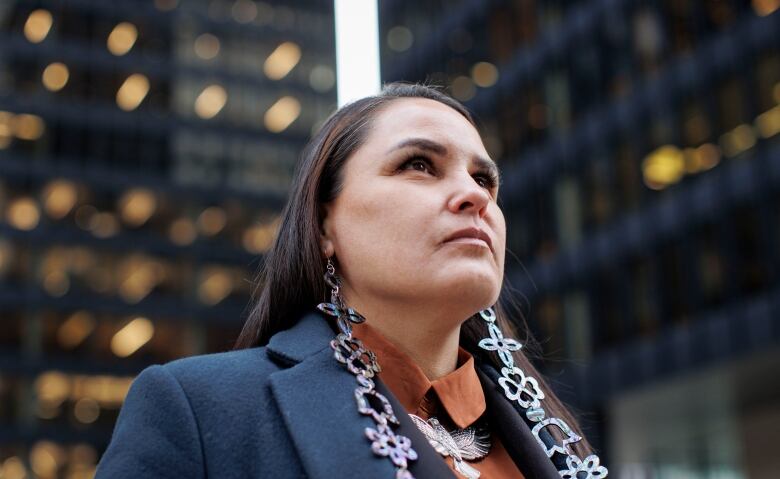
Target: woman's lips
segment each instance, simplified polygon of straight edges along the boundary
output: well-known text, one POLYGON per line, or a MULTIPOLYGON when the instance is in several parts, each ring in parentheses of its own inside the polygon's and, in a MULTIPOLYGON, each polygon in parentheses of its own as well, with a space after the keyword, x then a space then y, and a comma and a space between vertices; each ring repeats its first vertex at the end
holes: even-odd
POLYGON ((479 246, 486 247, 492 251, 492 242, 489 236, 482 230, 475 227, 467 228, 456 231, 446 238, 444 243, 448 243, 471 244, 479 246))

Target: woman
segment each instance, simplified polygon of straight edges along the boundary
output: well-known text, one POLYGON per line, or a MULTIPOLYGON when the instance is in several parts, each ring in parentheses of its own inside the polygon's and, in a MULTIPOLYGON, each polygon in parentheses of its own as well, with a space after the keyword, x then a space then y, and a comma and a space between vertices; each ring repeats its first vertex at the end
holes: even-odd
POLYGON ((347 104, 328 119, 303 153, 276 242, 265 258, 256 293, 256 303, 233 352, 190 358, 148 368, 138 376, 127 396, 111 442, 97 470, 97 478, 138 477, 291 477, 427 478, 452 477, 515 478, 600 478, 608 473, 587 450, 572 418, 509 336, 513 330, 498 304, 504 271, 505 221, 497 202, 499 171, 485 150, 471 115, 455 99, 422 85, 390 84, 378 95, 347 104))

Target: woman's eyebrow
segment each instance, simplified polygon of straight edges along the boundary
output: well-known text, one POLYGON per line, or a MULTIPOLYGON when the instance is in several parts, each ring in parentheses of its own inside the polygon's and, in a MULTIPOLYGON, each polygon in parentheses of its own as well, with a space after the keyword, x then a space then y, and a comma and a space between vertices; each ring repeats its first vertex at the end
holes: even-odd
MULTIPOLYGON (((387 154, 391 153, 396 150, 408 147, 415 147, 435 153, 442 156, 447 156, 448 150, 443 144, 424 138, 409 138, 400 142, 388 150, 387 154)), ((474 160, 478 167, 488 170, 498 179, 500 176, 500 172, 496 164, 493 160, 483 157, 475 155, 474 160)))
POLYGON ((423 138, 410 138, 400 142, 387 151, 387 154, 397 150, 411 146, 426 150, 442 155, 446 155, 448 151, 445 146, 437 142, 423 138))

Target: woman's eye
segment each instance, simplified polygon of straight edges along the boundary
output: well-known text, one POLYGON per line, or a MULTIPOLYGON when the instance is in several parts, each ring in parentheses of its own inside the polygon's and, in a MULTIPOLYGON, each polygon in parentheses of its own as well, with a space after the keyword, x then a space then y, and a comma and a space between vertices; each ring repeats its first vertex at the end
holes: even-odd
POLYGON ((413 158, 408 161, 404 164, 402 169, 411 169, 422 172, 431 172, 431 168, 429 163, 425 159, 413 158))
POLYGON ((481 187, 488 189, 493 187, 496 183, 495 179, 488 175, 479 174, 474 176, 475 182, 481 187))
POLYGON ((423 161, 419 160, 416 160, 412 162, 412 166, 415 170, 422 171, 426 171, 429 169, 428 168, 427 164, 423 161))

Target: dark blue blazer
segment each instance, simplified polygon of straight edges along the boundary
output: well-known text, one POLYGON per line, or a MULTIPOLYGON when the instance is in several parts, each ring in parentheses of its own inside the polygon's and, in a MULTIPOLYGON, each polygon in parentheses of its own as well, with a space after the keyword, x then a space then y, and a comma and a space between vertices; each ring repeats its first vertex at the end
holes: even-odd
MULTIPOLYGON (((394 478, 392 461, 373 455, 363 429, 374 425, 371 419, 358 413, 354 397, 355 379, 334 357, 329 342, 336 334, 320 314, 304 316, 293 328, 274 334, 267 346, 188 358, 146 368, 134 381, 120 413, 111 441, 97 468, 96 479, 139 478, 334 478, 394 478)), ((478 372, 485 391, 490 423, 526 478, 559 479, 559 474, 533 437, 528 426, 494 382, 497 374, 492 367, 478 363, 478 372)), ((377 389, 389 399, 401 422, 398 432, 410 438, 419 457, 409 468, 416 478, 454 478, 453 473, 411 421, 398 401, 379 379, 377 389)))

